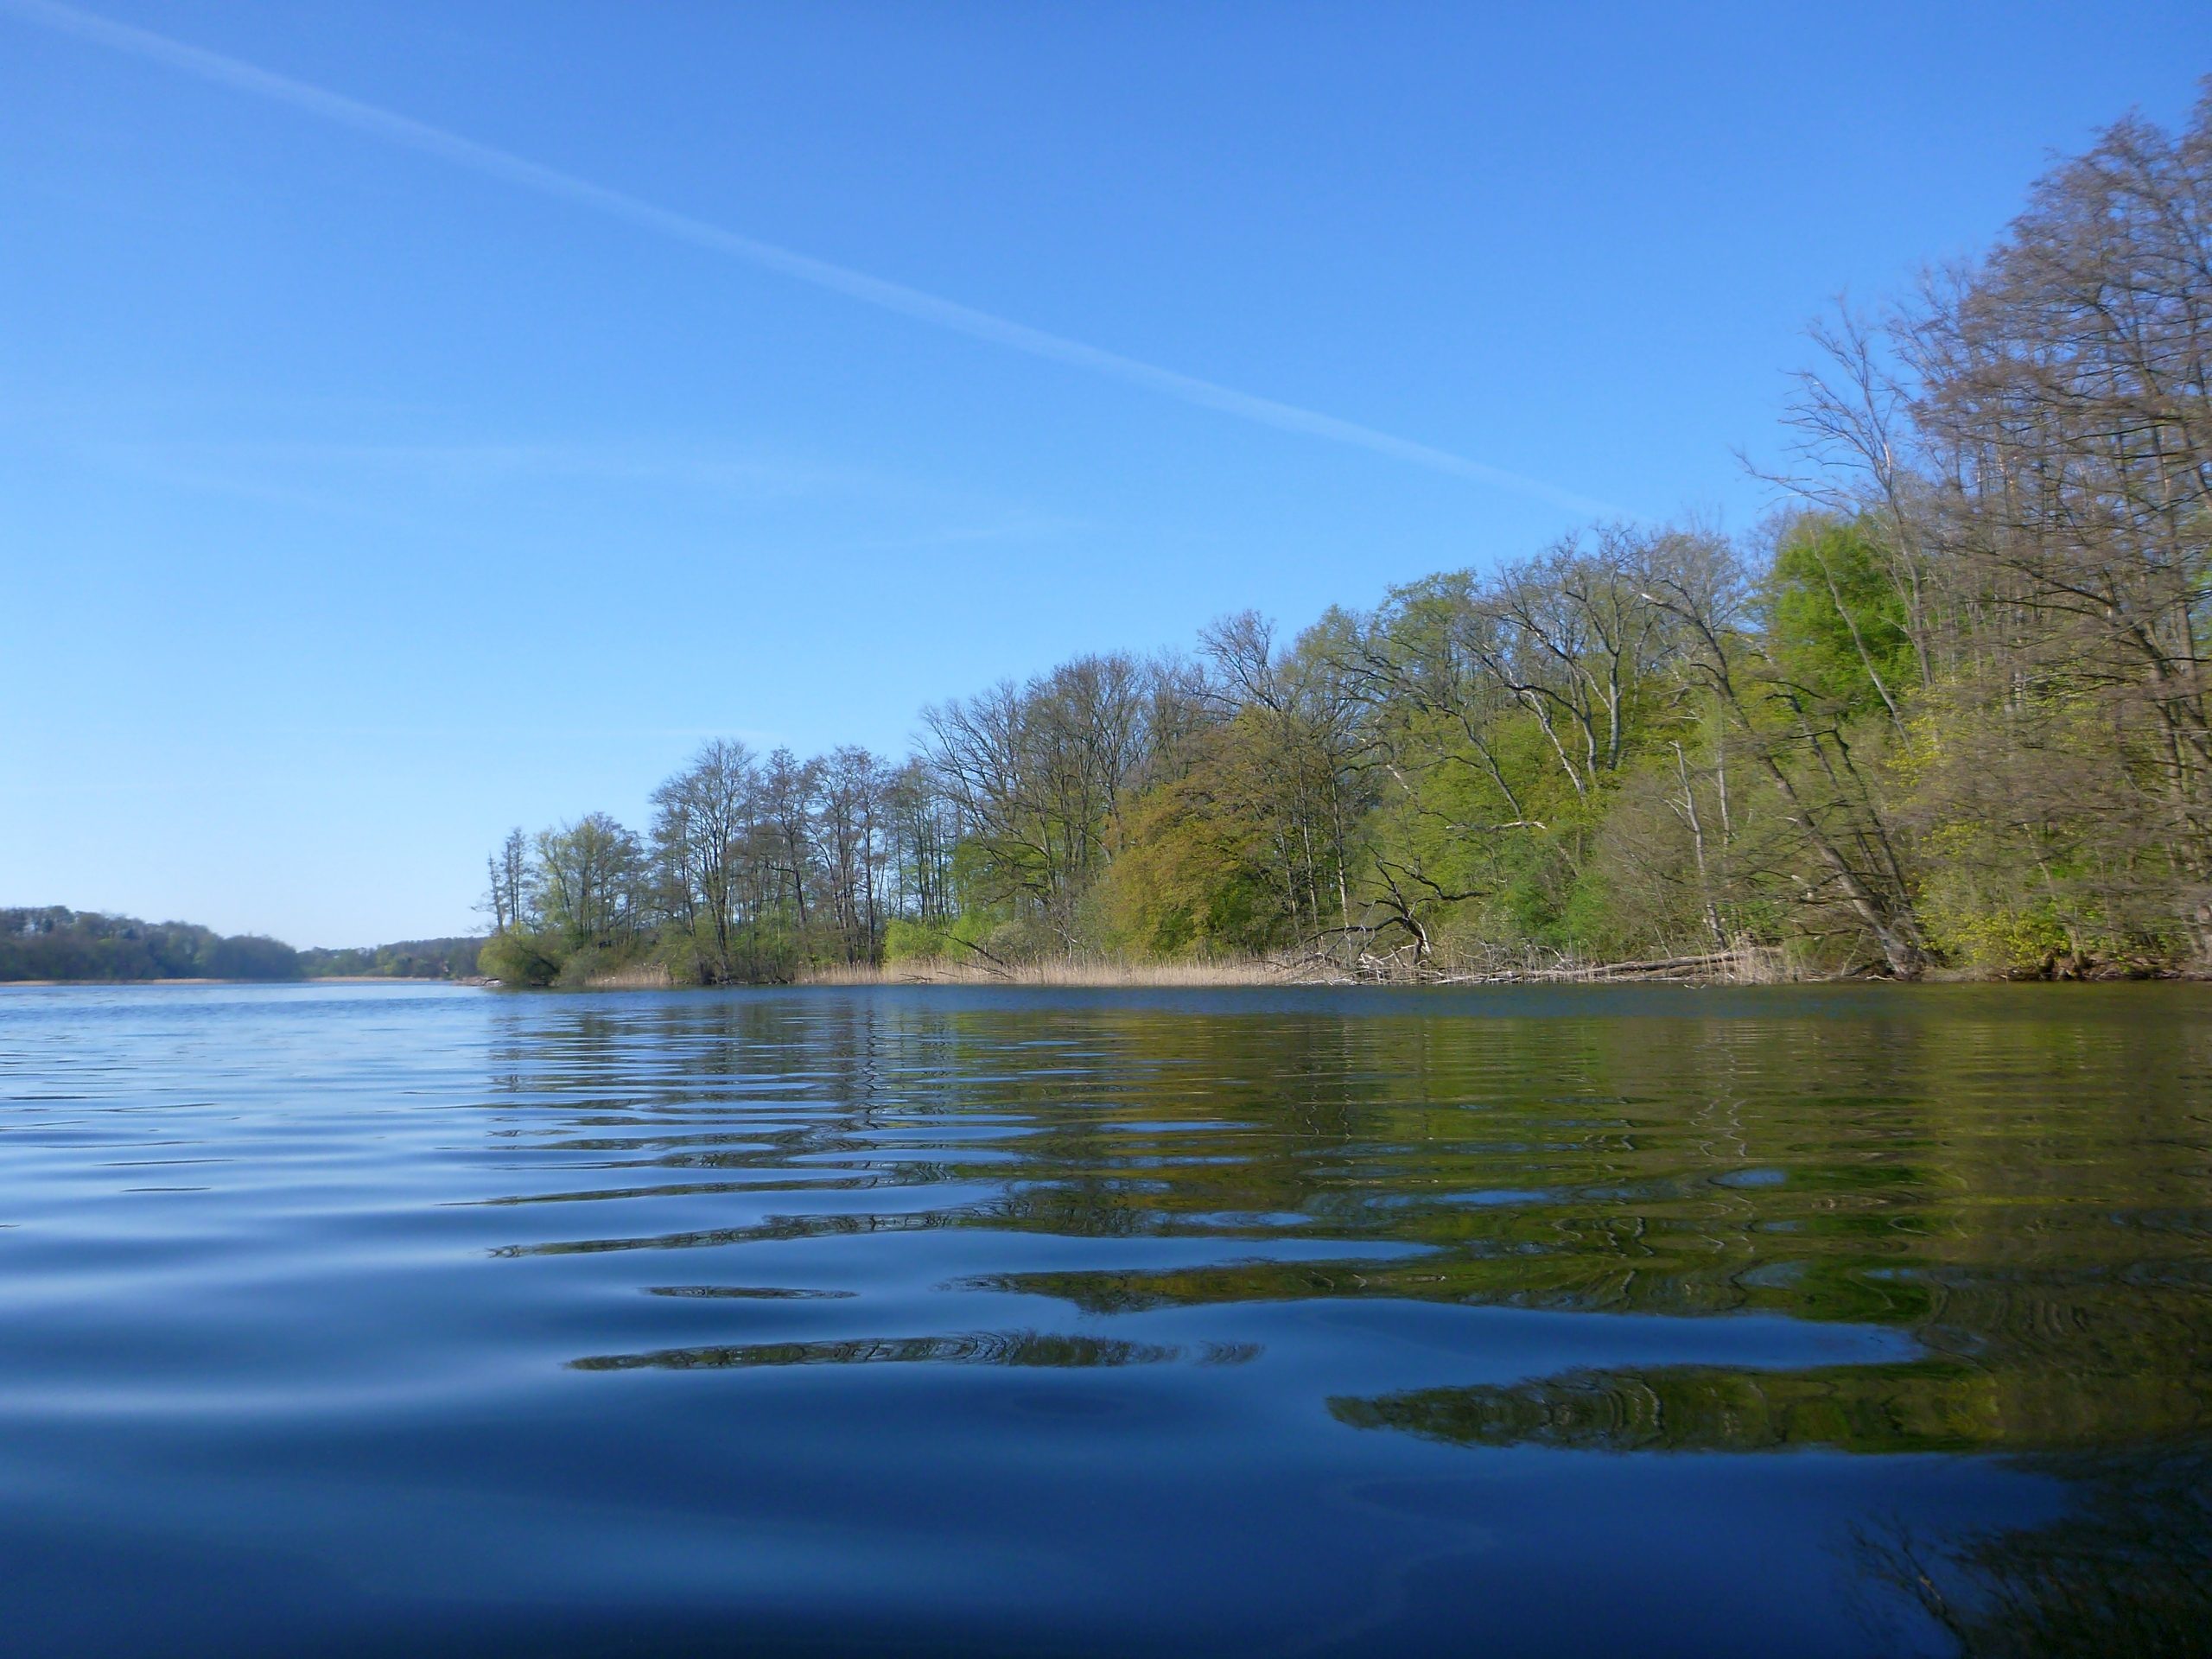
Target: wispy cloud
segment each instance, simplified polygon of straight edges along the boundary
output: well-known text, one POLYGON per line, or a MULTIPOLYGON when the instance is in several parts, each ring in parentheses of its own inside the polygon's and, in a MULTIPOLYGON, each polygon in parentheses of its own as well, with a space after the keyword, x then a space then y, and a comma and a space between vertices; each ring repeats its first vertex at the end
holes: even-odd
POLYGON ((144 468, 251 467, 257 476, 273 472, 317 476, 397 476, 458 486, 498 484, 517 478, 652 484, 763 499, 882 487, 884 482, 868 472, 830 467, 772 450, 676 440, 660 442, 582 440, 391 442, 166 439, 96 443, 90 452, 116 465, 144 468))
POLYGON ((511 514, 518 486, 556 514, 572 490, 645 486, 664 510, 674 502, 696 524, 751 526, 783 524, 775 544, 781 556, 939 554, 1032 547, 1101 529, 1096 521, 1050 512, 939 480, 835 463, 779 447, 744 440, 584 436, 399 440, 198 436, 79 437, 48 425, 38 433, 45 448, 133 482, 368 524, 430 542, 451 537, 457 512, 489 499, 511 514), (829 515, 802 534, 775 517, 787 503, 819 501, 829 515))
POLYGON ((322 87, 51 0, 0 0, 2 13, 289 107, 537 194, 565 201, 923 322, 1267 426, 1347 446, 1535 498, 1581 514, 1618 515, 1623 510, 1555 485, 1354 422, 1238 390, 1093 346, 748 236, 322 87))

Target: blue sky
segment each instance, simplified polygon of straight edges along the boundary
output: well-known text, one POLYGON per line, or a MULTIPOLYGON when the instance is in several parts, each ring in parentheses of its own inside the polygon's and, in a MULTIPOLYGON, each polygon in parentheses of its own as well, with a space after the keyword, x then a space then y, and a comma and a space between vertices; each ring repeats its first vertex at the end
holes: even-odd
POLYGON ((1209 618, 1253 605, 1294 627, 1421 573, 1525 555, 1599 510, 1756 519, 1764 500, 1732 452, 1765 449, 1802 323, 1840 289, 1871 302, 1999 232, 2046 161, 2132 106, 2171 124, 2212 65, 2212 9, 2199 4, 1788 7, 567 4, 110 1, 90 14, 285 79, 280 86, 21 0, 0 1, 0 900, 124 910, 329 944, 467 931, 485 849, 504 831, 604 808, 642 823, 645 794, 704 736, 902 750, 922 704, 1092 648, 1184 645, 1209 618), (748 238, 857 274, 826 287, 738 246, 748 238), (946 318, 869 280, 986 314, 946 318), (1041 356, 988 318, 1052 336, 1041 356), (1197 403, 1147 369, 1209 383, 1197 403))

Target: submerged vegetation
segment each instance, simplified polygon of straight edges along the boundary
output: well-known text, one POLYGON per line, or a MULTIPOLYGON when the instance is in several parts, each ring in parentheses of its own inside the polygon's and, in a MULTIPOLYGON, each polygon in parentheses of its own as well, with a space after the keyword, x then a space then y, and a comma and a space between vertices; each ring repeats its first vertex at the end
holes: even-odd
POLYGON ((2083 976, 2196 970, 2212 950, 2212 736, 2204 675, 2212 475, 2212 92, 2178 136, 2131 118, 2045 177, 2005 237, 1978 263, 1936 274, 1883 319, 1844 314, 1813 332, 1821 365, 1796 378, 1787 416, 1787 506, 1747 538, 1693 524, 1599 525, 1522 560, 1427 577, 1286 639, 1253 613, 1216 623, 1190 656, 1093 655, 925 710, 916 753, 895 762, 850 747, 813 760, 714 741, 658 790, 642 835, 601 814, 507 842, 491 860, 484 971, 513 983, 577 982, 647 963, 679 982, 787 979, 851 964, 951 963, 991 976, 1046 961, 1271 962, 1320 976, 1455 976, 1605 962, 1765 961, 1796 972, 2083 976))

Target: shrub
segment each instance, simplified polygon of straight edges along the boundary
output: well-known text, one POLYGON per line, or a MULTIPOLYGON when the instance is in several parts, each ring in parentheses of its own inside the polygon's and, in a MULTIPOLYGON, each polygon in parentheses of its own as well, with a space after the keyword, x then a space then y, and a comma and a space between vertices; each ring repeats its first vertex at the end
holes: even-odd
POLYGON ((486 940, 476 959, 480 972, 508 985, 543 987, 550 984, 562 971, 562 962, 545 941, 531 934, 511 931, 486 940))

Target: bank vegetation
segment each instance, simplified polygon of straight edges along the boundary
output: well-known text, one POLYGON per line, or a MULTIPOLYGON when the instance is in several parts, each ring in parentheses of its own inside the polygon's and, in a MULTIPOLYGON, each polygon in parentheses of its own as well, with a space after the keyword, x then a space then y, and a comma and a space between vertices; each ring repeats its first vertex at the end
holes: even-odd
POLYGON ((2091 976, 2200 971, 2212 957, 2212 745, 2205 674, 2208 550, 2212 542, 2212 96, 2177 134, 2130 117, 2044 179, 2008 232, 1980 259, 1933 272, 1881 315, 1841 309, 1812 332, 1816 361, 1794 379, 1782 437, 1760 461, 1782 506, 1746 537, 1698 523, 1597 524, 1521 557, 1427 576, 1287 638, 1255 613, 1221 619, 1185 654, 1097 653, 929 708, 907 756, 842 748, 814 759, 712 741, 658 790, 642 831, 597 813, 531 836, 517 830, 489 860, 483 970, 511 983, 575 983, 641 969, 676 982, 773 982, 841 975, 1030 980, 1128 974, 1404 980, 1624 974, 1763 977, 1850 974, 2091 976))
POLYGON ((130 916, 48 906, 0 907, 0 982, 132 982, 182 980, 273 982, 314 979, 465 979, 474 976, 480 939, 462 938, 410 941, 375 947, 298 949, 263 935, 221 935, 200 925, 176 921, 149 922, 130 916))

